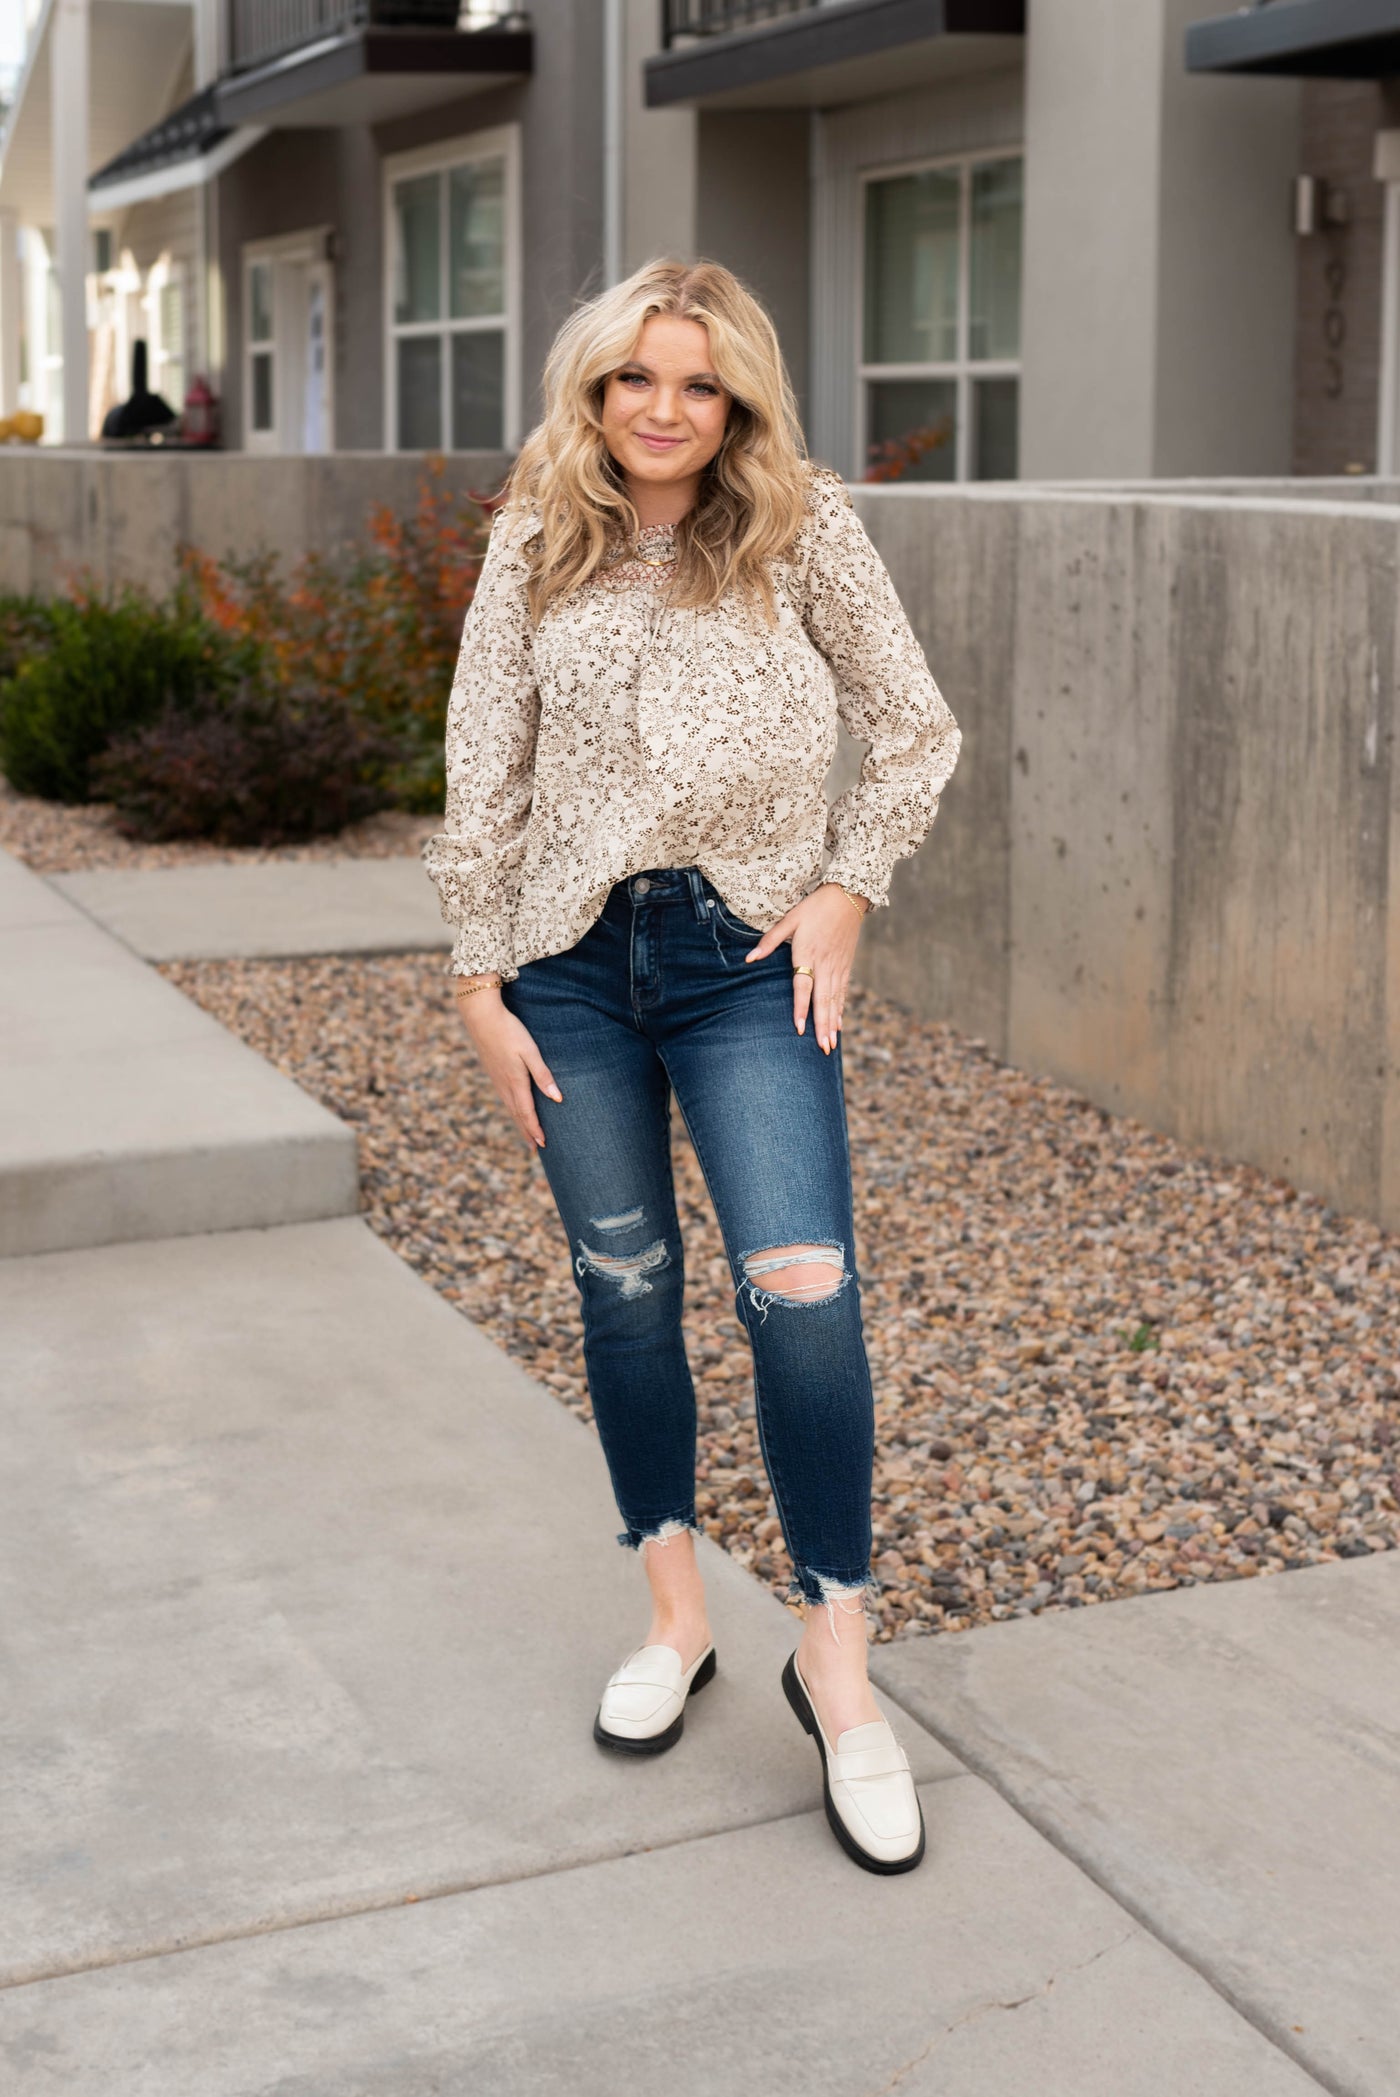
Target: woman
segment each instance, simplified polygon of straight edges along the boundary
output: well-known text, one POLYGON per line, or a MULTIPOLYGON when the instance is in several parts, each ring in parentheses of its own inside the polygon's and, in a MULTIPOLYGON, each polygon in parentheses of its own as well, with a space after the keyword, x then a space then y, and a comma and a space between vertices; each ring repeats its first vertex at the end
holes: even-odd
POLYGON ((850 1856, 878 1873, 911 1869, 924 1853, 923 1823, 907 1760, 874 1702, 866 1670, 874 1413, 855 1268, 840 1042, 844 1000, 863 914, 887 902, 891 866, 927 833, 961 737, 839 476, 808 462, 772 321, 724 267, 657 260, 572 314, 545 367, 545 417, 523 445, 492 527, 450 697, 445 828, 423 850, 457 935, 451 967, 464 1024, 501 1100, 541 1157, 574 1257, 591 1400, 628 1545, 642 1556, 653 1607, 646 1637, 607 1681, 593 1729, 599 1744, 630 1754, 660 1752, 680 1739, 686 1698, 712 1677, 716 1663, 694 1544, 696 1407, 681 1331, 682 1255, 669 1156, 673 1088, 716 1205, 753 1360, 760 1441, 806 1624, 782 1686, 821 1754, 827 1819, 850 1856), (823 789, 841 720, 869 746, 858 783, 828 810, 823 789))

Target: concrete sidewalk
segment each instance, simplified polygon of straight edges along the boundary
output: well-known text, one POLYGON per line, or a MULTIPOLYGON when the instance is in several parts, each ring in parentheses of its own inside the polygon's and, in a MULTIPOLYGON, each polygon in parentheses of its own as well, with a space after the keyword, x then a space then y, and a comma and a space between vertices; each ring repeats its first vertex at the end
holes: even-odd
POLYGON ((816 1758, 777 1685, 797 1625, 767 1591, 706 1543, 720 1666, 673 1754, 639 1765, 598 1751, 589 1731, 603 1678, 645 1627, 640 1567, 622 1550, 598 1441, 355 1220, 351 1134, 161 981, 133 952, 345 951, 345 867, 315 907, 299 865, 231 870, 273 877, 201 919, 189 874, 156 874, 148 902, 103 905, 128 944, 0 854, 0 1249, 0 1581, 0 2088, 49 2097, 594 2096, 643 2082, 689 2097, 1243 2097, 1390 2097, 1400 2081, 1392 1949, 1397 1932, 1396 1558, 882 1647, 874 1664, 923 1790, 930 1854, 919 1872, 886 1882, 855 1870, 824 1824, 816 1758))
POLYGON ((103 869, 50 876, 51 885, 142 957, 154 961, 207 958, 278 958, 313 954, 385 953, 451 948, 452 932, 441 916, 438 893, 417 856, 399 858, 211 863, 152 870, 103 869))
POLYGON ((1400 2076, 1400 1552, 1255 1580, 1213 1585, 880 1648, 873 1672, 1036 1826, 1326 2083, 1351 2097, 1395 2097, 1400 2076))
POLYGON ((922 1782, 931 1853, 918 1873, 884 1882, 849 1865, 820 1815, 817 1759, 783 1702, 777 1677, 796 1625, 774 1598, 707 1545, 720 1667, 672 1754, 641 1765, 599 1751, 589 1733, 601 1680, 644 1625, 640 1568, 613 1540, 617 1524, 597 1441, 354 1220, 0 1262, 0 1327, 6 1335, 0 1516, 5 1767, 0 1816, 0 2058, 27 2097, 419 2096, 429 2091, 600 2093, 639 2084, 692 2093, 1082 2097, 1304 2095, 1317 2085, 908 1717, 894 1714, 922 1782))
POLYGON ((355 1145, 352 1131, 202 1012, 46 882, 5 853, 0 853, 0 1256, 350 1213, 359 1206, 355 1145))

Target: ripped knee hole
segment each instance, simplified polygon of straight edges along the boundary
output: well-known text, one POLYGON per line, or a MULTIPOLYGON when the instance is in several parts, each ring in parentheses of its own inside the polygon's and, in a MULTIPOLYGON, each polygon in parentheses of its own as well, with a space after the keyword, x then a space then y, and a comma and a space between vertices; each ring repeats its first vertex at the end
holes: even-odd
POLYGON ((743 1259, 744 1274, 756 1301, 766 1297, 789 1301, 814 1301, 835 1295, 847 1279, 842 1247, 831 1244, 791 1244, 743 1259))
POLYGON ((635 1297, 651 1292, 652 1283, 646 1278, 651 1272, 670 1265, 670 1258, 664 1240, 658 1239, 636 1254, 620 1255, 605 1253, 579 1240, 580 1249, 575 1261, 576 1271, 580 1274, 588 1272, 616 1283, 623 1299, 635 1297))

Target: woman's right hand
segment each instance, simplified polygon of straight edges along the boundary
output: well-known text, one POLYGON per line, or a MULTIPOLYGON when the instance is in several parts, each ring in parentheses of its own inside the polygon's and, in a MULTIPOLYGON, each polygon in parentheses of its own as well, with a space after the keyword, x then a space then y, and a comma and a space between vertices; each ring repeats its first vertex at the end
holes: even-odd
POLYGON ((531 1080, 554 1101, 562 1103, 562 1095, 531 1034, 519 1019, 505 1007, 498 984, 455 998, 478 1056, 495 1089, 519 1129, 533 1147, 544 1147, 545 1139, 534 1102, 531 1080))

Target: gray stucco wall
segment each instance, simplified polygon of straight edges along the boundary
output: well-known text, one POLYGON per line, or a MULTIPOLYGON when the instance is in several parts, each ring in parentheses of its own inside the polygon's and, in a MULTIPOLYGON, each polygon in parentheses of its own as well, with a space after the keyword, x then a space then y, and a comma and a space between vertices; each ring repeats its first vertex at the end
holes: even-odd
POLYGON ((1291 468, 1293 255, 1288 182, 1296 168, 1300 96, 1297 82, 1187 75, 1183 37, 1189 21, 1220 11, 1216 0, 1058 0, 1032 10, 1027 46, 1027 185, 1021 464, 1025 478, 1285 473, 1291 468))
POLYGON ((1389 898, 1400 895, 1400 820, 1392 822, 1400 509, 1377 504, 1002 491, 856 490, 857 505, 892 572, 966 740, 930 840, 896 871, 892 908, 870 921, 861 955, 865 979, 910 1008, 980 1034, 996 1054, 1204 1149, 1243 1159, 1390 1225, 1400 1221, 1400 965, 1389 898))
POLYGON ((1217 0, 1169 0, 1163 12, 1162 144, 1152 473, 1160 475, 1285 473, 1292 465, 1296 240, 1292 227, 1292 182, 1298 166, 1302 95, 1299 82, 1188 74, 1182 57, 1188 23, 1219 11, 1217 0))
POLYGON ((687 107, 649 109, 645 102, 644 60, 660 49, 661 12, 656 0, 626 0, 624 15, 625 49, 624 58, 622 200, 622 272, 626 275, 657 255, 672 254, 688 259, 696 254, 697 112, 687 107))
POLYGON ((806 110, 752 112, 701 112, 698 122, 696 177, 696 252, 729 267, 759 296, 774 320, 805 424, 808 398, 809 216, 808 145, 811 121, 806 110))
POLYGON ((1157 174, 1161 145, 1160 78, 1160 0, 1056 0, 1056 5, 1031 9, 1026 55, 1026 178, 1021 465, 1025 478, 1152 472, 1153 351, 1157 322, 1157 174))

